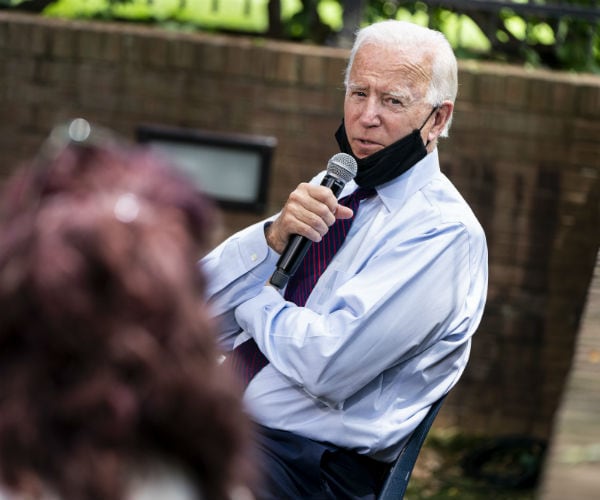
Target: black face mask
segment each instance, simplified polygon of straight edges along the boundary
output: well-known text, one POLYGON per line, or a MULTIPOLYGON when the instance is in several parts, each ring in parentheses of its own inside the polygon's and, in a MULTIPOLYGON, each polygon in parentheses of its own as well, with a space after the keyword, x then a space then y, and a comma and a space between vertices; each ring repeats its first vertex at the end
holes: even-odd
POLYGON ((367 157, 360 159, 356 158, 348 141, 343 120, 335 135, 340 151, 351 155, 357 160, 358 170, 354 180, 360 187, 373 188, 392 180, 405 172, 427 155, 426 144, 423 143, 420 133, 422 129, 434 112, 438 110, 440 106, 435 106, 419 129, 414 129, 411 133, 379 151, 367 157))

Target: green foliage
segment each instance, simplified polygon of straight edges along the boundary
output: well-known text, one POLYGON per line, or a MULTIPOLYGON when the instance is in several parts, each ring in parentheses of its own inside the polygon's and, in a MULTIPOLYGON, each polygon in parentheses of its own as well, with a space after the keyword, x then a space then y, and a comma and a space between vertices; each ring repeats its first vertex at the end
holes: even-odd
POLYGON ((218 2, 219 9, 214 9, 216 2, 203 0, 56 0, 44 11, 45 15, 70 18, 114 19, 135 22, 155 23, 172 27, 179 26, 201 30, 234 30, 259 33, 266 31, 268 27, 268 20, 266 14, 266 5, 268 0, 252 1, 248 10, 245 0, 230 0, 226 2, 218 2))
MULTIPOLYGON (((460 57, 481 59, 522 64, 535 67, 545 67, 553 69, 600 73, 600 8, 594 0, 562 0, 559 5, 566 9, 588 9, 581 12, 581 18, 571 13, 553 17, 549 11, 539 11, 535 16, 530 12, 519 13, 519 5, 527 2, 513 0, 514 8, 503 8, 496 12, 492 10, 472 10, 463 12, 447 7, 436 6, 445 2, 370 0, 366 10, 366 22, 389 18, 405 19, 440 30, 446 35, 460 57), (596 12, 595 20, 584 19, 582 15, 596 12)), ((557 2, 538 0, 536 6, 551 5, 558 8, 557 2)))
MULTIPOLYGON (((524 5, 523 0, 513 0, 511 6, 495 11, 491 9, 475 9, 459 11, 441 1, 367 0, 362 15, 364 24, 390 18, 403 19, 440 30, 447 36, 459 57, 498 61, 563 70, 600 73, 600 17, 588 18, 574 14, 555 16, 540 10, 536 15, 518 9, 524 5)), ((47 15, 71 18, 113 19, 157 24, 174 29, 229 31, 317 43, 334 44, 336 35, 343 27, 344 9, 353 2, 338 0, 0 0, 0 8, 39 11, 47 15)), ((561 0, 560 7, 586 9, 587 14, 600 11, 595 0, 561 0)), ((558 5, 556 1, 538 0, 535 6, 558 5)))

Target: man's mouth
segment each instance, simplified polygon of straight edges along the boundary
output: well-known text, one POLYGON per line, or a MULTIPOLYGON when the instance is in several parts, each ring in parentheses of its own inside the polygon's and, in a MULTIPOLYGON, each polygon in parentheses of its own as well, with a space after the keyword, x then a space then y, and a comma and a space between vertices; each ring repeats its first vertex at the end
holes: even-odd
POLYGON ((354 143, 356 150, 354 152, 358 157, 362 157, 367 156, 381 149, 382 145, 381 144, 367 139, 361 138, 355 138, 354 143))

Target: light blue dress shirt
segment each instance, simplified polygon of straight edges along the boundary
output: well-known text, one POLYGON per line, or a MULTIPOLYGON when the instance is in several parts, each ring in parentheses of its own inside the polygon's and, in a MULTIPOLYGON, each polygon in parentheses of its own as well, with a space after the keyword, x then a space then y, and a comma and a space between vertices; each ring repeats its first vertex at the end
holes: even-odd
MULTIPOLYGON (((267 285, 279 256, 265 244, 264 220, 230 237, 200 262, 209 279, 208 299, 221 328, 221 340, 227 349, 251 335, 270 362, 250 383, 243 398, 254 420, 268 427, 287 430, 320 441, 328 442, 388 462, 397 457, 410 433, 424 417, 431 403, 447 393, 457 382, 467 364, 472 336, 481 320, 487 292, 487 250, 484 231, 463 198, 440 169, 436 149, 406 173, 377 189, 378 195, 362 202, 346 241, 315 286, 304 308, 284 300, 279 290, 267 285)), ((352 181, 345 187, 342 197, 357 188, 352 181)), ((319 183, 323 173, 312 181, 319 183)))

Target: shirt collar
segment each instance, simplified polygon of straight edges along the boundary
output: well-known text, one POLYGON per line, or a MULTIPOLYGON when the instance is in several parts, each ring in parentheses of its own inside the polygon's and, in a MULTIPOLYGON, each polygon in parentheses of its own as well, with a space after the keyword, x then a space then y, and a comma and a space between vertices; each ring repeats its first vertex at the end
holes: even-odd
POLYGON ((433 179, 440 171, 438 152, 437 147, 407 171, 395 179, 376 188, 379 196, 386 208, 391 211, 397 207, 402 206, 410 197, 433 179))
MULTIPOLYGON (((398 177, 376 188, 378 197, 389 211, 401 206, 415 193, 421 189, 433 179, 440 171, 438 152, 436 147, 432 152, 428 154, 411 168, 398 177)), ((359 187, 353 180, 347 183, 339 198, 348 195, 359 187)), ((316 178, 317 181, 321 181, 326 172, 322 171, 316 178)))

